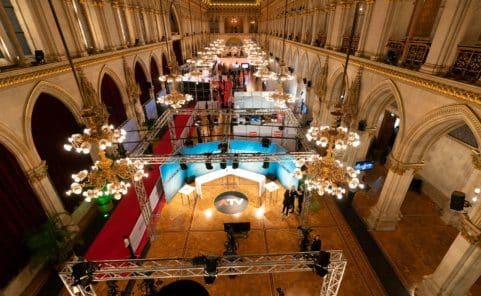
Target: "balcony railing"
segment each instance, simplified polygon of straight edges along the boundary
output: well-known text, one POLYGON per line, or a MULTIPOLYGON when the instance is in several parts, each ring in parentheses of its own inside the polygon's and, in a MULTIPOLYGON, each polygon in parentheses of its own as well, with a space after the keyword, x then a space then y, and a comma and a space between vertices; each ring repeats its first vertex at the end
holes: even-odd
POLYGON ((463 80, 472 83, 478 81, 481 77, 481 46, 459 46, 457 56, 455 61, 448 74, 448 77, 458 80, 463 80))
POLYGON ((386 62, 395 65, 399 65, 406 68, 418 70, 425 62, 429 52, 430 46, 430 41, 409 41, 406 45, 406 41, 398 40, 390 40, 387 45, 388 49, 387 57, 386 62), (407 45, 407 50, 404 57, 402 56, 404 51, 405 46, 407 45))
MULTIPOLYGON (((349 45, 349 36, 344 36, 342 40, 341 48, 341 52, 346 53, 349 45)), ((359 42, 359 37, 353 37, 352 43, 351 46, 351 53, 355 53, 356 49, 357 50, 359 42)))

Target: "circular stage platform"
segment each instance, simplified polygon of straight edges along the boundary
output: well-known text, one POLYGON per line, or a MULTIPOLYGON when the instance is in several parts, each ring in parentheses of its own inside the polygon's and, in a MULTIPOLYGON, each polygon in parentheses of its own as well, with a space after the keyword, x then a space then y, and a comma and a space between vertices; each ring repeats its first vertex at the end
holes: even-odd
POLYGON ((208 291, 199 283, 194 281, 188 280, 180 280, 169 284, 162 288, 157 295, 160 296, 191 296, 189 295, 196 296, 209 296, 208 291))
POLYGON ((248 199, 246 195, 240 192, 236 191, 227 191, 217 196, 214 201, 214 205, 217 210, 222 213, 227 214, 235 214, 240 213, 245 210, 248 205, 248 199))

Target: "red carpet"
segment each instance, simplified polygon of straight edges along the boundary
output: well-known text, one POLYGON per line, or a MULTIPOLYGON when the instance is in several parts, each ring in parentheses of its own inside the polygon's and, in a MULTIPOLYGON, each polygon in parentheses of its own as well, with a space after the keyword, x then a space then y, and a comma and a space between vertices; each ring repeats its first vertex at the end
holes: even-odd
MULTIPOLYGON (((94 241, 89 248, 85 256, 89 260, 108 260, 129 258, 130 255, 128 249, 124 247, 123 236, 128 236, 134 227, 140 214, 140 208, 136 196, 134 188, 132 186, 128 192, 122 199, 94 241)), ((144 184, 148 197, 160 176, 160 172, 158 166, 154 165, 149 173, 148 178, 144 179, 144 184)), ((172 147, 170 141, 170 135, 167 130, 154 149, 154 154, 164 154, 172 152, 172 147)), ((179 137, 183 130, 190 116, 191 115, 177 115, 174 121, 176 136, 179 137)), ((140 256, 147 242, 147 235, 145 233, 139 246, 136 251, 136 255, 140 256)), ((165 203, 163 195, 157 206, 153 211, 155 213, 160 213, 165 203)))

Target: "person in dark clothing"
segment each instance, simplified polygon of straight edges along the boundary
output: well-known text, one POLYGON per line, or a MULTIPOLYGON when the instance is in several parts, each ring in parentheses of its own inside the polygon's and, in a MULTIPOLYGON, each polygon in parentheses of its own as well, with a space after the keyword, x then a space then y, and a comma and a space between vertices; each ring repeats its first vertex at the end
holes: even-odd
POLYGON ((288 216, 289 210, 290 191, 291 190, 286 190, 284 194, 283 205, 282 213, 283 215, 288 216))
POLYGON ((290 213, 294 213, 294 202, 297 195, 297 190, 296 192, 295 187, 296 186, 292 185, 289 192, 289 201, 288 199, 289 205, 290 213))
POLYGON ((311 250, 312 252, 316 251, 320 251, 321 249, 321 243, 320 236, 318 235, 316 235, 313 240, 311 244, 311 250))
POLYGON ((304 190, 303 185, 300 185, 298 190, 297 191, 298 208, 298 213, 301 214, 303 201, 304 197, 304 190))

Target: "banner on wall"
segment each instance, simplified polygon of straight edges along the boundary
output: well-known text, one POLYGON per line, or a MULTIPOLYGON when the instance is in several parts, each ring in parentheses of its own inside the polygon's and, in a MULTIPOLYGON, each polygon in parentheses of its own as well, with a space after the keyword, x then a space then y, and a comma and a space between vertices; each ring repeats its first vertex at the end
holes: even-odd
POLYGON ((155 119, 158 117, 157 110, 156 101, 154 98, 150 100, 145 104, 143 105, 147 120, 148 119, 155 119))
POLYGON ((140 135, 137 126, 137 122, 135 118, 131 118, 123 124, 123 125, 119 127, 123 129, 126 131, 126 137, 124 141, 124 143, 122 143, 123 148, 129 153, 134 150, 137 145, 140 141, 140 135))

